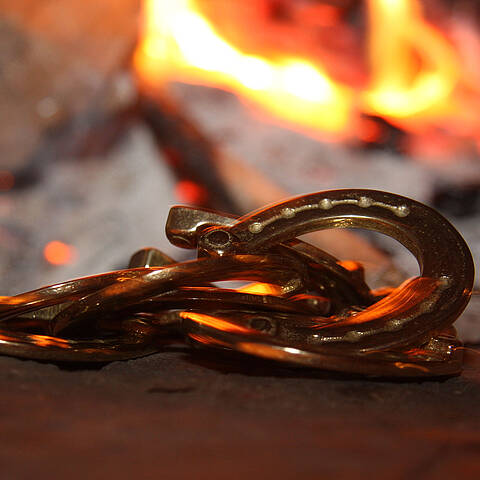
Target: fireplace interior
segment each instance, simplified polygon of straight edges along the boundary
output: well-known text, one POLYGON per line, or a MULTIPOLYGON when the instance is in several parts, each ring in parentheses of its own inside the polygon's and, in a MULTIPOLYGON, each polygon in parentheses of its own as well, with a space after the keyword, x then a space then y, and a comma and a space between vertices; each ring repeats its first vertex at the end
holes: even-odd
MULTIPOLYGON (((167 0, 41 1, 0 2, 0 148, 0 295, 12 295, 63 280, 127 267, 131 254, 145 246, 155 246, 179 261, 192 258, 191 252, 173 247, 165 237, 164 227, 169 208, 175 204, 197 205, 239 215, 293 195, 338 188, 370 188, 402 194, 435 207, 453 223, 469 244, 477 266, 480 258, 480 4, 469 0, 167 0)), ((15 413, 5 424, 11 440, 3 455, 19 458, 28 447, 37 453, 30 467, 13 464, 7 470, 15 479, 47 467, 53 448, 62 453, 58 472, 68 473, 68 462, 80 465, 79 470, 122 477, 160 470, 160 458, 182 478, 196 470, 206 477, 209 460, 235 479, 252 473, 240 460, 243 454, 260 471, 314 474, 336 472, 343 452, 356 460, 345 471, 387 474, 393 463, 399 476, 440 478, 448 474, 477 472, 479 380, 480 296, 475 296, 456 325, 467 348, 465 374, 452 380, 409 385, 318 375, 227 357, 193 360, 182 346, 139 360, 87 369, 2 358, 5 411, 15 413), (276 448, 290 446, 281 426, 285 418, 293 430, 294 454, 291 459, 279 459, 266 447, 276 433, 276 448), (311 431, 332 431, 331 459, 316 460, 305 451, 312 447, 323 452, 327 444, 324 433, 317 439, 311 431), (348 428, 367 439, 364 454, 350 440, 344 443, 348 428), (133 449, 140 463, 126 466, 121 454, 133 449), (248 433, 232 440, 241 429, 237 416, 244 417, 248 433), (35 411, 39 403, 45 409, 32 415, 27 426, 23 410, 35 411), (188 456, 198 447, 192 465, 178 465, 188 456), (219 406, 222 423, 215 422, 214 410, 219 406), (155 408, 173 411, 173 421, 155 408), (93 431, 96 452, 87 448, 93 431), (70 435, 80 457, 65 441, 70 435), (115 442, 111 431, 123 431, 115 442), (84 424, 78 420, 91 407, 84 424), (62 413, 69 404, 72 414, 62 413)), ((363 262, 372 286, 397 285, 418 272, 414 259, 402 246, 381 235, 348 230, 313 233, 309 240, 339 258, 363 262)))

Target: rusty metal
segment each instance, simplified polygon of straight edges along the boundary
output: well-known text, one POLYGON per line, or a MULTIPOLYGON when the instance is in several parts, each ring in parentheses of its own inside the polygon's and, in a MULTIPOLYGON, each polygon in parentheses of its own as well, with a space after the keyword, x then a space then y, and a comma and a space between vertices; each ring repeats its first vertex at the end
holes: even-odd
POLYGON ((474 277, 473 261, 466 242, 448 221, 431 208, 407 198, 385 192, 366 190, 335 190, 297 197, 238 218, 203 209, 172 207, 165 231, 171 243, 181 247, 198 249, 198 260, 177 263, 156 249, 144 249, 133 255, 128 269, 74 280, 12 297, 0 297, 0 353, 48 360, 107 361, 146 355, 159 349, 159 337, 182 333, 196 344, 239 351, 254 356, 323 369, 379 376, 419 377, 459 374, 462 364, 461 349, 452 326, 467 304, 471 294, 474 277), (394 237, 415 255, 420 267, 420 275, 380 294, 370 290, 365 281, 362 266, 353 262, 343 262, 309 244, 297 239, 300 235, 320 229, 352 227, 373 230, 394 237), (253 281, 271 285, 262 293, 222 288, 213 283, 229 280, 253 281))

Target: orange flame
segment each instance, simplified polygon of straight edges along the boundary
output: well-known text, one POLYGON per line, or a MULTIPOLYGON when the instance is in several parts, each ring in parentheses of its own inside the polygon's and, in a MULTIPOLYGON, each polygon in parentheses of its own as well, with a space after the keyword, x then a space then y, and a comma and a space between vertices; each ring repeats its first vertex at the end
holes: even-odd
MULTIPOLYGON (((472 72, 468 72, 451 40, 425 20, 419 0, 366 0, 369 30, 365 55, 368 60, 368 80, 361 85, 336 80, 318 58, 287 53, 273 56, 266 51, 253 53, 244 51, 222 36, 208 16, 203 13, 201 0, 145 0, 145 23, 144 34, 134 57, 135 70, 146 89, 173 81, 214 86, 232 91, 254 103, 278 119, 311 134, 337 138, 358 136, 362 113, 381 116, 404 128, 417 131, 450 125, 453 119, 458 120, 452 128, 459 135, 480 139, 480 94, 478 83, 472 82, 472 72)), ((258 0, 259 7, 264 0, 258 0)), ((249 35, 245 26, 245 36, 249 35)))
POLYGON ((420 6, 416 0, 369 0, 370 24, 371 25, 369 50, 373 76, 371 88, 363 97, 368 109, 380 115, 391 117, 405 118, 435 107, 441 107, 445 99, 449 97, 458 79, 458 69, 455 52, 442 34, 424 22, 421 15, 420 6), (418 61, 411 52, 416 52, 422 64, 422 69, 416 73, 418 61))
POLYGON ((197 84, 212 85, 232 90, 254 101, 268 111, 290 122, 302 124, 308 128, 330 132, 341 132, 349 120, 352 102, 350 89, 334 83, 320 66, 312 64, 308 59, 291 57, 275 62, 261 56, 246 54, 224 40, 215 30, 214 26, 197 11, 194 0, 145 0, 145 34, 134 58, 136 69, 143 81, 154 84, 160 81, 178 80, 197 84))

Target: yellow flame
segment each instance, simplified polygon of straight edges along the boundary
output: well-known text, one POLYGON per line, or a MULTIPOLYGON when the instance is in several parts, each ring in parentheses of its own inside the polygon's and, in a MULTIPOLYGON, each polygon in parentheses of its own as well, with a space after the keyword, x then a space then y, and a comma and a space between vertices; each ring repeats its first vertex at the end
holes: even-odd
POLYGON ((449 97, 458 79, 458 67, 454 50, 442 34, 424 21, 418 0, 368 0, 368 8, 370 20, 369 49, 372 76, 370 89, 364 93, 363 98, 367 110, 374 114, 401 118, 411 116, 440 105, 449 97))
POLYGON ((145 34, 134 59, 137 72, 144 81, 162 81, 174 79, 232 89, 248 97, 270 112, 288 121, 302 124, 307 128, 324 130, 328 132, 341 132, 348 122, 352 103, 352 92, 349 88, 336 84, 320 66, 312 64, 308 59, 296 58, 285 58, 279 63, 257 56, 245 54, 221 38, 212 25, 196 11, 194 0, 146 0, 145 7, 146 17, 145 34))
MULTIPOLYGON (((440 118, 451 123, 452 112, 461 117, 467 126, 463 130, 479 135, 480 121, 467 100, 453 97, 461 78, 462 68, 455 50, 445 36, 425 20, 419 0, 367 0, 369 25, 366 57, 369 61, 369 80, 363 88, 343 84, 335 80, 318 61, 314 64, 311 59, 286 55, 272 59, 259 53, 253 55, 242 51, 222 37, 212 23, 201 13, 199 0, 144 0, 145 20, 144 34, 135 54, 134 63, 138 75, 145 88, 157 88, 171 81, 214 86, 236 92, 282 121, 315 135, 325 133, 336 138, 355 135, 361 113, 380 115, 404 126, 405 119, 414 119, 408 125, 436 123, 440 118)), ((462 131, 461 127, 455 126, 456 130, 462 131)), ((244 33, 248 36, 248 25, 244 33)))

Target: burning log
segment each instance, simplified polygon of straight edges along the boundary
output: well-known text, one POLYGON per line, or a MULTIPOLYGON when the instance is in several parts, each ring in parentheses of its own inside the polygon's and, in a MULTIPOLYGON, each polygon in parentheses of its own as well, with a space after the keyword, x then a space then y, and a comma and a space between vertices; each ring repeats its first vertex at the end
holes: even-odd
POLYGON ((212 208, 218 208, 226 212, 237 214, 241 214, 242 210, 234 199, 217 171, 216 159, 218 155, 213 145, 200 132, 196 126, 191 123, 187 119, 167 96, 161 96, 157 93, 153 99, 143 95, 139 100, 139 111, 151 129, 159 146, 165 154, 168 162, 177 178, 176 190, 178 198, 182 201, 194 205, 212 208))

